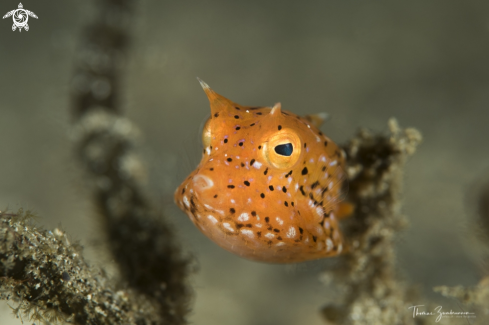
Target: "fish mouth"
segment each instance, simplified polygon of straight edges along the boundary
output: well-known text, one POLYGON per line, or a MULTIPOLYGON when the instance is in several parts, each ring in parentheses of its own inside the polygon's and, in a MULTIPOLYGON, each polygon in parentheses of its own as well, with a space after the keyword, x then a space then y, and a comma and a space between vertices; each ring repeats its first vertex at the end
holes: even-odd
POLYGON ((201 174, 198 174, 193 177, 192 181, 194 189, 198 192, 201 192, 206 191, 214 187, 214 181, 209 177, 205 175, 201 174))

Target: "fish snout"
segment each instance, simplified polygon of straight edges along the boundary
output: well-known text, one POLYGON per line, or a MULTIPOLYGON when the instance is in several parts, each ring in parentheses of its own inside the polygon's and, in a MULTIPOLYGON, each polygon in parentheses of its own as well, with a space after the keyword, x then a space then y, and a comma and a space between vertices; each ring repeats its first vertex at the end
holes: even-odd
POLYGON ((201 192, 205 191, 214 187, 214 182, 211 177, 202 174, 198 174, 194 176, 192 181, 193 183, 194 188, 197 192, 201 192))

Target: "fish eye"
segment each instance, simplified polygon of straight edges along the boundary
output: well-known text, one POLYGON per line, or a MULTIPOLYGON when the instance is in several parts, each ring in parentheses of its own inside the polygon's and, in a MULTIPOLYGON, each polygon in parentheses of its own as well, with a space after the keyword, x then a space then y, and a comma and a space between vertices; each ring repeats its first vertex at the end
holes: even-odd
POLYGON ((202 135, 202 141, 204 148, 206 148, 210 146, 211 142, 211 129, 210 124, 211 118, 209 118, 206 122, 203 128, 202 135))
POLYGON ((263 144, 263 155, 268 164, 279 169, 285 169, 293 167, 297 162, 301 154, 302 149, 301 140, 295 131, 285 128, 271 135, 263 144))
POLYGON ((285 156, 291 156, 293 152, 293 147, 292 143, 284 143, 286 144, 282 144, 275 146, 275 152, 280 155, 285 156))

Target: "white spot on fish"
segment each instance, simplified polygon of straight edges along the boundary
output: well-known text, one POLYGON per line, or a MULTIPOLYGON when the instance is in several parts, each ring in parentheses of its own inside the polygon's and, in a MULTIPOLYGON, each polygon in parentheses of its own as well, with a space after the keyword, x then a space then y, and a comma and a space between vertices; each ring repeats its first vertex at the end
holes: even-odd
POLYGON ((322 227, 318 225, 317 227, 316 225, 316 231, 318 236, 323 236, 324 234, 323 228, 322 227))
POLYGON ((209 156, 211 152, 210 147, 208 147, 206 148, 206 152, 209 156))
POLYGON ((260 169, 262 165, 263 164, 257 161, 255 161, 253 165, 253 167, 257 168, 255 169, 260 169))
POLYGON ((268 233, 265 235, 264 236, 270 239, 274 238, 276 236, 272 233, 268 233))
POLYGON ((332 240, 329 238, 327 238, 326 241, 326 250, 329 251, 333 248, 334 245, 332 240))
POLYGON ((296 235, 296 229, 294 227, 290 227, 287 233, 286 234, 287 237, 290 238, 294 238, 296 235))
POLYGON ((183 196, 183 200, 186 207, 189 208, 189 201, 187 197, 185 196, 183 196))
POLYGON ((257 228, 261 228, 263 226, 261 225, 263 224, 259 223, 255 225, 257 228))
POLYGON ((250 238, 254 238, 254 234, 252 230, 246 229, 241 229, 240 232, 244 235, 248 236, 250 238))
POLYGON ((280 242, 275 245, 277 246, 282 246, 286 244, 284 242, 280 242))
POLYGON ((317 206, 315 210, 317 214, 319 217, 323 217, 324 211, 322 207, 321 206, 317 206))
POLYGON ((331 229, 330 228, 330 224, 328 219, 325 219, 323 223, 323 227, 327 230, 331 229))
POLYGON ((208 209, 213 210, 215 209, 211 206, 207 204, 204 204, 204 206, 208 209))
POLYGON ((219 221, 212 215, 208 215, 208 219, 214 224, 215 224, 219 221))
POLYGON ((239 221, 246 221, 250 218, 249 217, 247 213, 243 213, 236 219, 239 221))
POLYGON ((277 222, 281 225, 283 225, 283 223, 284 223, 282 219, 278 217, 276 217, 277 222))
POLYGON ((229 223, 223 223, 224 228, 225 228, 230 231, 233 232, 234 232, 234 230, 229 223))
POLYGON ((330 166, 335 166, 337 163, 337 161, 335 160, 329 163, 330 166))

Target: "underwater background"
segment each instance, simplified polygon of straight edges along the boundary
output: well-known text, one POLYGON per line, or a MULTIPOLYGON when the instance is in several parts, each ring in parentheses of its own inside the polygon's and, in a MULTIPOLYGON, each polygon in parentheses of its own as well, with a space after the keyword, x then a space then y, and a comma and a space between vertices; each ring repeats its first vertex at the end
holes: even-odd
MULTIPOLYGON (((475 242, 472 228, 477 210, 477 197, 489 178, 489 3, 485 1, 306 1, 198 1, 162 2, 145 0, 137 3, 135 18, 132 22, 131 48, 122 82, 125 91, 122 100, 124 112, 140 129, 143 139, 139 149, 148 169, 148 182, 153 198, 171 222, 185 251, 196 257, 198 270, 190 279, 195 295, 190 321, 197 324, 324 324, 319 311, 322 306, 338 298, 338 293, 321 282, 319 274, 334 263, 335 258, 292 265, 271 265, 244 260, 225 251, 207 239, 173 203, 173 191, 199 160, 199 128, 210 112, 207 99, 195 77, 200 77, 219 93, 242 105, 272 105, 280 100, 283 109, 299 114, 327 112, 331 117, 320 129, 337 143, 343 143, 361 127, 387 131, 387 119, 395 116, 401 125, 418 128, 423 135, 423 143, 409 160, 405 172, 404 211, 411 226, 396 239, 398 264, 403 276, 411 283, 416 284, 423 295, 449 308, 459 308, 455 300, 446 299, 431 291, 433 286, 475 285, 488 272, 483 260, 483 249, 475 242)), ((117 275, 110 256, 104 251, 103 238, 74 156, 70 135, 70 90, 75 82, 73 64, 76 57, 86 55, 79 45, 80 30, 94 14, 91 4, 72 1, 23 2, 25 9, 33 11, 40 19, 29 19, 30 31, 12 32, 10 18, 0 22, 0 208, 14 211, 21 207, 32 210, 41 217, 36 222, 47 228, 62 227, 74 240, 81 242, 91 263, 103 266, 109 274, 117 275)), ((20 324, 3 301, 0 306, 0 324, 20 324)), ((18 7, 15 1, 3 1, 0 8, 4 13, 18 7)))

